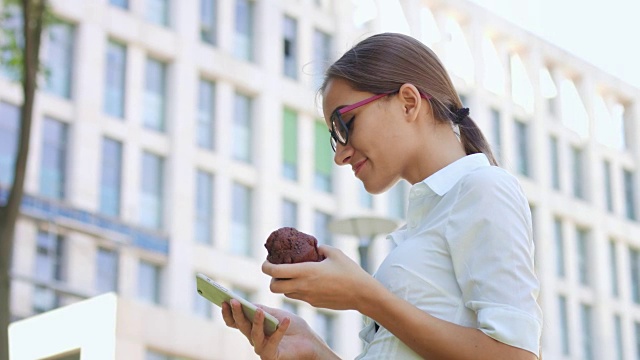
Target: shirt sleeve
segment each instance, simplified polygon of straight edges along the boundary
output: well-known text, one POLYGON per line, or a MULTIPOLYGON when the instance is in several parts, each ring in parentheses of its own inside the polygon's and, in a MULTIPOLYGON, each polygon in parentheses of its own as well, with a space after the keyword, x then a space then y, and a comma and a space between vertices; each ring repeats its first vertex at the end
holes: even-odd
POLYGON ((479 330, 496 340, 512 346, 524 349, 538 355, 542 328, 542 312, 537 302, 539 283, 534 270, 534 247, 532 239, 531 215, 528 203, 516 178, 499 168, 490 167, 472 173, 465 177, 457 189, 455 205, 451 208, 445 234, 451 255, 456 278, 461 290, 465 306, 476 312, 479 330))

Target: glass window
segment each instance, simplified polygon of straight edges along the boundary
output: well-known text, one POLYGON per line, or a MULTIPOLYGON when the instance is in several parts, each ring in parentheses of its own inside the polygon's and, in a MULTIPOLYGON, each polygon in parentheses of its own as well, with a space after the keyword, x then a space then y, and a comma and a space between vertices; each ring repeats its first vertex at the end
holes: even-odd
POLYGON ((196 209, 195 232, 196 242, 203 244, 212 244, 213 201, 213 175, 204 171, 198 170, 196 176, 196 209))
POLYGON ((619 296, 618 272, 618 268, 616 241, 610 238, 609 243, 609 248, 610 270, 611 292, 612 296, 617 297, 619 296))
POLYGON ((625 198, 625 214, 628 220, 636 220, 635 191, 635 178, 634 173, 628 170, 624 170, 623 173, 624 184, 625 198))
POLYGON ((102 155, 100 193, 100 212, 106 215, 116 217, 120 215, 121 189, 122 167, 122 143, 112 139, 104 138, 102 146, 102 155))
POLYGON ((576 231, 577 256, 578 274, 580 284, 585 286, 589 286, 591 281, 589 267, 590 269, 590 265, 589 257, 590 259, 589 243, 588 234, 587 230, 578 228, 576 231))
POLYGON ((129 0, 109 0, 109 3, 114 6, 119 7, 123 9, 128 9, 129 6, 128 1, 129 0))
POLYGON ((324 74, 329 65, 331 60, 332 38, 330 35, 320 30, 314 29, 313 40, 313 77, 314 81, 313 84, 315 88, 320 88, 321 85, 324 79, 324 74))
POLYGON ((406 212, 406 194, 407 182, 401 180, 394 185, 388 192, 388 197, 389 215, 397 219, 404 219, 406 212))
POLYGON ((232 253, 240 255, 249 256, 251 255, 251 226, 252 218, 251 214, 252 210, 252 190, 248 187, 234 182, 232 192, 233 206, 232 213, 232 229, 230 249, 232 253))
POLYGON ((162 196, 164 184, 164 162, 163 158, 145 151, 143 154, 142 162, 140 212, 140 221, 141 225, 156 229, 162 229, 163 211, 163 202, 162 196))
POLYGON ((252 101, 248 96, 236 93, 234 103, 233 134, 233 151, 234 159, 250 163, 252 160, 252 108, 252 101))
POLYGON ((252 0, 236 0, 235 13, 235 56, 240 59, 249 61, 253 61, 253 42, 254 4, 252 0))
POLYGON ((298 177, 298 124, 297 115, 295 111, 285 108, 283 112, 283 177, 295 181, 298 177))
POLYGON ((622 323, 620 315, 614 315, 614 322, 615 340, 616 354, 615 359, 620 360, 624 360, 624 349, 623 340, 622 327, 622 323))
POLYGON ((297 314, 299 313, 298 306, 297 304, 291 301, 287 300, 283 300, 281 308, 286 311, 293 314, 297 314))
POLYGON ((359 181, 358 180, 359 194, 359 200, 360 206, 364 208, 371 209, 373 208, 373 197, 365 188, 363 183, 359 181))
POLYGON ((37 239, 35 277, 37 279, 45 282, 52 281, 64 281, 66 276, 64 266, 64 239, 61 235, 40 230, 37 234, 37 239))
POLYGON ((573 195, 577 198, 581 199, 585 199, 586 197, 584 182, 585 173, 584 172, 584 152, 582 148, 576 147, 572 147, 573 167, 573 195))
POLYGON ((217 0, 200 0, 200 37, 203 42, 213 45, 216 45, 217 39, 217 0))
POLYGON ((551 136, 549 144, 550 144, 551 178, 552 188, 559 191, 561 187, 560 172, 559 147, 558 140, 556 136, 551 136))
POLYGON ((198 117, 197 120, 197 139, 199 147, 207 149, 213 149, 215 145, 214 142, 214 130, 215 108, 215 86, 213 82, 207 80, 201 79, 199 83, 198 117))
POLYGON ((556 260, 557 276, 560 278, 564 278, 566 275, 565 254, 565 250, 563 230, 563 224, 561 219, 555 217, 554 222, 554 233, 556 249, 556 260))
POLYGON ((148 21, 157 25, 165 26, 169 25, 169 0, 146 0, 146 17, 148 21))
POLYGON ((102 248, 98 248, 97 253, 96 266, 97 264, 96 283, 97 294, 109 292, 118 292, 118 277, 119 273, 118 258, 118 253, 114 250, 102 248))
POLYGON ((611 162, 605 160, 603 163, 604 182, 605 190, 605 199, 608 212, 613 212, 614 210, 612 182, 611 162))
POLYGON ((145 301, 155 304, 161 304, 161 268, 159 265, 140 259, 138 273, 138 298, 145 301))
POLYGON ((36 285, 34 288, 32 298, 32 309, 34 313, 42 313, 60 307, 62 304, 62 299, 59 293, 50 288, 44 287, 45 286, 36 285))
POLYGON ((20 108, 4 102, 0 102, 0 185, 7 187, 13 183, 14 177, 14 171, 18 148, 18 144, 20 128, 20 108))
POLYGON ((581 318, 582 336, 582 340, 583 360, 594 360, 594 354, 593 343, 595 339, 593 339, 593 330, 592 307, 586 304, 581 304, 580 308, 581 318))
POLYGON ((631 294, 633 302, 640 305, 640 252, 636 249, 629 249, 630 263, 630 270, 631 290, 631 294))
POLYGON ((496 158, 500 162, 502 158, 502 143, 501 114, 499 110, 491 108, 491 112, 492 132, 493 143, 492 144, 492 148, 496 158))
POLYGON ((15 61, 19 52, 24 48, 24 40, 22 31, 22 27, 23 20, 21 8, 18 4, 8 4, 5 1, 3 11, 6 15, 2 20, 3 35, 7 36, 0 40, 0 75, 9 80, 17 82, 21 79, 21 69, 20 64, 15 61), (11 42, 5 41, 6 39, 15 40, 15 42, 11 42))
POLYGON ((333 245, 333 240, 332 235, 328 227, 332 219, 331 216, 323 212, 315 210, 314 215, 314 234, 320 244, 333 245))
POLYGON ((287 200, 283 200, 282 205, 282 227, 292 227, 296 228, 298 223, 298 207, 296 203, 292 201, 287 200))
POLYGON ((562 354, 567 356, 570 355, 570 340, 569 323, 568 314, 567 301, 565 296, 559 295, 559 317, 561 336, 562 354))
POLYGON ((58 200, 64 199, 65 193, 67 154, 67 125, 59 121, 46 117, 45 116, 43 124, 43 143, 41 156, 40 179, 40 194, 58 200))
POLYGON ((335 325, 334 316, 330 314, 322 312, 316 312, 316 323, 314 328, 319 336, 324 339, 328 346, 330 347, 334 346, 334 335, 335 331, 334 327, 335 325))
POLYGON ((48 42, 46 52, 46 68, 48 72, 46 79, 46 84, 45 89, 49 92, 64 98, 71 98, 72 71, 73 67, 74 26, 64 22, 57 22, 49 26, 48 35, 48 42))
POLYGON ((297 20, 288 16, 285 16, 283 26, 284 31, 283 38, 283 69, 284 75, 293 79, 297 79, 298 74, 297 59, 297 50, 298 46, 297 39, 297 35, 298 29, 297 20))
POLYGON ((119 119, 124 117, 124 109, 126 89, 126 63, 127 55, 126 46, 110 39, 107 46, 105 85, 104 112, 119 119))
POLYGON ((528 124, 520 121, 515 121, 516 141, 516 169, 519 174, 529 177, 531 176, 531 173, 529 157, 529 133, 528 124))
POLYGON ((315 131, 314 144, 315 167, 314 176, 314 185, 317 190, 328 192, 332 192, 332 175, 333 153, 329 144, 329 136, 326 124, 322 121, 316 121, 314 131, 315 131))
POLYGON ((165 132, 166 104, 166 64, 152 58, 148 58, 146 63, 145 74, 144 115, 143 124, 147 128, 162 132, 165 132))

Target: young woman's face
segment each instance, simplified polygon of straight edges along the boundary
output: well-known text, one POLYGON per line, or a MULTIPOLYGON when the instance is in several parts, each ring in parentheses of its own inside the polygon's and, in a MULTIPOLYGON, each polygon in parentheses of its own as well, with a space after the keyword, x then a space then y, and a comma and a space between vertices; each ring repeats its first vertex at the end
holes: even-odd
MULTIPOLYGON (((350 165, 356 177, 362 181, 367 191, 374 194, 382 192, 397 182, 399 178, 404 177, 404 173, 409 158, 411 133, 402 114, 402 105, 396 93, 376 100, 345 113, 341 115, 344 123, 348 125, 348 141, 346 145, 337 142, 334 160, 338 165, 350 165)), ((323 96, 323 111, 327 126, 331 130, 331 115, 339 108, 353 104, 371 97, 375 94, 353 90, 346 81, 339 79, 333 79, 327 84, 323 96)))

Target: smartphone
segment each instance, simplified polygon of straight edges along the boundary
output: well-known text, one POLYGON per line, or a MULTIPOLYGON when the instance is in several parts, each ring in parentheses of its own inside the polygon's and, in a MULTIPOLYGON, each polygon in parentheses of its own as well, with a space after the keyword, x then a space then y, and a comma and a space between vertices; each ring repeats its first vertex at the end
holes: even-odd
MULTIPOLYGON (((252 322, 257 308, 254 304, 253 304, 217 283, 202 273, 197 273, 196 276, 197 292, 202 296, 216 305, 221 307, 223 302, 228 302, 232 299, 236 299, 241 303, 244 315, 252 322)), ((270 335, 277 329, 279 322, 276 318, 264 311, 265 318, 264 323, 264 328, 265 334, 270 335)))

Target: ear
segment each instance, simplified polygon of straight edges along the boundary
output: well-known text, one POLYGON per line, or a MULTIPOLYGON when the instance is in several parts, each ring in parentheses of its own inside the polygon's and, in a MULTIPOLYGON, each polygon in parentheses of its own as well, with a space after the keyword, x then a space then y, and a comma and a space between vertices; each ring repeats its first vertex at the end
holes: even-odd
POLYGON ((409 121, 413 121, 418 118, 418 114, 422 105, 421 96, 419 91, 414 85, 409 83, 406 83, 400 87, 398 95, 400 101, 403 108, 403 114, 409 121))

